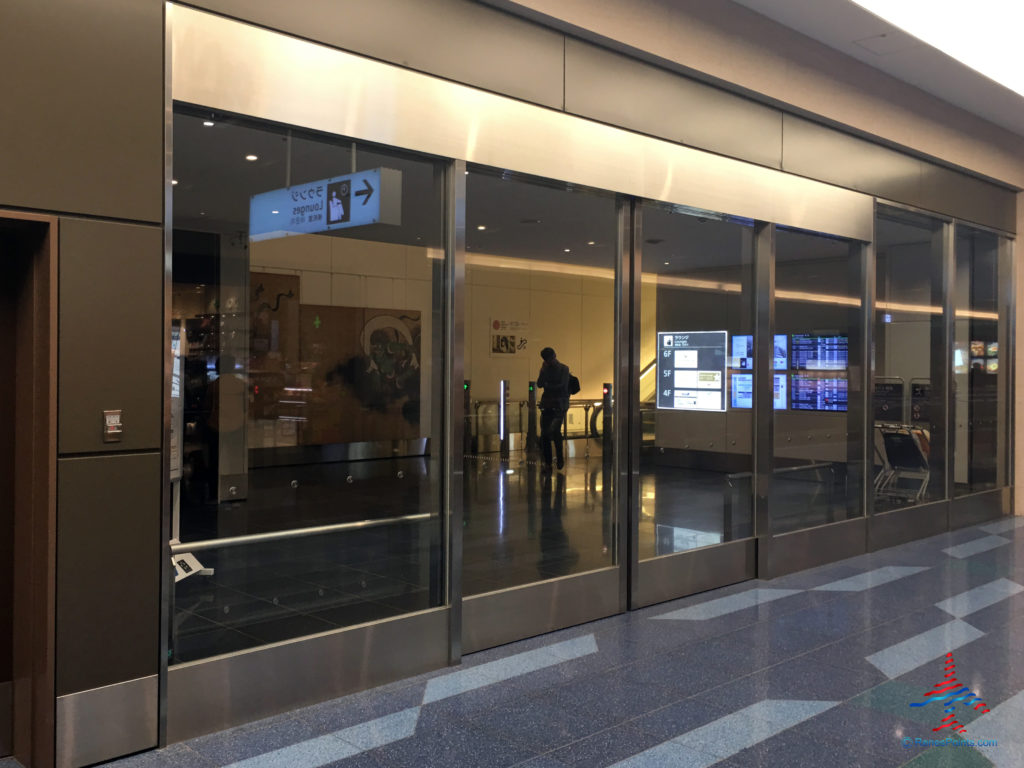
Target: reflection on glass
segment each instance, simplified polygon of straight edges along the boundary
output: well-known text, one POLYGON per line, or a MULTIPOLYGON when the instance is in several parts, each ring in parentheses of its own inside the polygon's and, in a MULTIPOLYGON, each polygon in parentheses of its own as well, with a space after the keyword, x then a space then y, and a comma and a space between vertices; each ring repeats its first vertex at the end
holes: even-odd
POLYGON ((182 466, 174 478, 175 538, 201 548, 178 556, 171 661, 188 661, 439 605, 441 601, 438 431, 442 341, 439 310, 443 279, 441 170, 437 164, 402 154, 221 116, 209 127, 202 116, 183 109, 175 115, 173 314, 180 336, 180 403, 173 432, 172 466, 182 466), (219 541, 245 535, 281 533, 283 537, 240 545, 219 541), (366 526, 302 536, 305 528, 367 522, 366 526))
POLYGON ((614 197, 473 168, 467 177, 467 228, 465 298, 465 344, 466 412, 464 450, 463 594, 472 595, 610 566, 615 562, 614 546, 611 397, 614 366, 614 306, 617 223, 614 197), (551 348, 555 361, 546 365, 540 352, 551 348), (568 385, 569 376, 579 379, 579 391, 568 385), (562 435, 561 463, 557 435, 562 435))
POLYGON ((1000 348, 1005 349, 1008 325, 1008 300, 1003 287, 1009 284, 1009 261, 1004 241, 994 234, 958 225, 956 235, 955 316, 954 347, 954 494, 958 496, 1004 486, 1007 481, 1007 376, 999 364, 1000 348))
POLYGON ((860 322, 862 269, 861 249, 847 241, 779 228, 776 243, 775 332, 789 337, 788 375, 790 408, 775 410, 774 463, 769 504, 773 534, 777 534, 860 516, 864 513, 861 496, 863 477, 862 449, 864 437, 860 425, 865 401, 856 381, 862 368, 861 351, 863 332, 860 322))
POLYGON ((876 512, 945 498, 945 395, 944 384, 946 365, 943 302, 943 223, 925 216, 883 208, 876 220, 876 307, 874 327, 874 360, 875 382, 872 394, 873 436, 874 507, 876 512))
POLYGON ((641 560, 747 537, 753 534, 751 483, 754 344, 753 339, 753 228, 747 224, 708 217, 697 217, 650 205, 642 209, 644 241, 641 284, 639 386, 641 420, 639 554, 641 560))

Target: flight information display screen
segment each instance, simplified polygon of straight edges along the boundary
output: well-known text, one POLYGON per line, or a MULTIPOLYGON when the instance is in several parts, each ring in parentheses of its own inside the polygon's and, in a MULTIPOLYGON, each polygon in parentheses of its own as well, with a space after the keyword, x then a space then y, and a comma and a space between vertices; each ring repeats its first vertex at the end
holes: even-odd
POLYGON ((845 371, 848 367, 848 335, 830 335, 792 334, 792 370, 845 371))
POLYGON ((791 378, 791 408, 796 410, 833 411, 848 411, 848 381, 844 378, 829 378, 803 374, 793 374, 791 378))

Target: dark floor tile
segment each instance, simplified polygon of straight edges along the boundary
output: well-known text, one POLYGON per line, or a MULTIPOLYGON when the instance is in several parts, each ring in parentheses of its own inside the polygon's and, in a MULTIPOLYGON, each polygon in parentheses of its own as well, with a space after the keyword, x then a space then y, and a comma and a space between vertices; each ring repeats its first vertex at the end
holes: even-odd
POLYGON ((215 764, 224 766, 294 744, 311 738, 315 735, 310 725, 294 717, 285 716, 261 721, 229 730, 190 740, 186 745, 215 764))
MULTIPOLYGON (((118 760, 103 764, 108 768, 216 768, 219 764, 199 754, 186 745, 182 744, 175 744, 162 749, 152 750, 118 760)), ((0 759, 0 768, 22 768, 12 759, 9 761, 0 759)))
POLYGON ((582 768, 601 768, 612 765, 656 745, 662 741, 632 723, 621 724, 571 743, 549 754, 563 764, 582 768))
POLYGON ((455 766, 472 766, 476 768, 503 768, 520 763, 537 755, 536 750, 515 747, 484 732, 457 724, 450 724, 445 727, 437 728, 429 732, 418 731, 416 736, 374 750, 370 753, 373 757, 391 768, 451 768, 455 766))

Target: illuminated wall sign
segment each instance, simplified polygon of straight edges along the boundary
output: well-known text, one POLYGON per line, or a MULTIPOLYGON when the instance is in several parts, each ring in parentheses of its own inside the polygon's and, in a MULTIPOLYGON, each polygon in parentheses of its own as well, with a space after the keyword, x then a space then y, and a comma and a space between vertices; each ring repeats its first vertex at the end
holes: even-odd
POLYGON ((728 335, 727 331, 706 331, 702 332, 658 332, 658 391, 657 408, 662 409, 713 411, 726 411, 725 391, 728 335))
POLYGON ((250 204, 249 235, 252 240, 264 240, 291 235, 316 233, 377 223, 401 224, 402 171, 385 168, 379 168, 275 190, 252 196, 250 204))

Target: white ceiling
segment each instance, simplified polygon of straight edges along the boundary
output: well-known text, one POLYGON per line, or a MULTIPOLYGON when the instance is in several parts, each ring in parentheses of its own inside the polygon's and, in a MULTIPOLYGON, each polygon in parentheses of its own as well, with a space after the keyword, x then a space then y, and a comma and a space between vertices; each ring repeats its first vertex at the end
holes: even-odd
POLYGON ((835 49, 1024 137, 1024 97, 995 82, 893 26, 848 0, 735 0, 733 1, 835 49))

